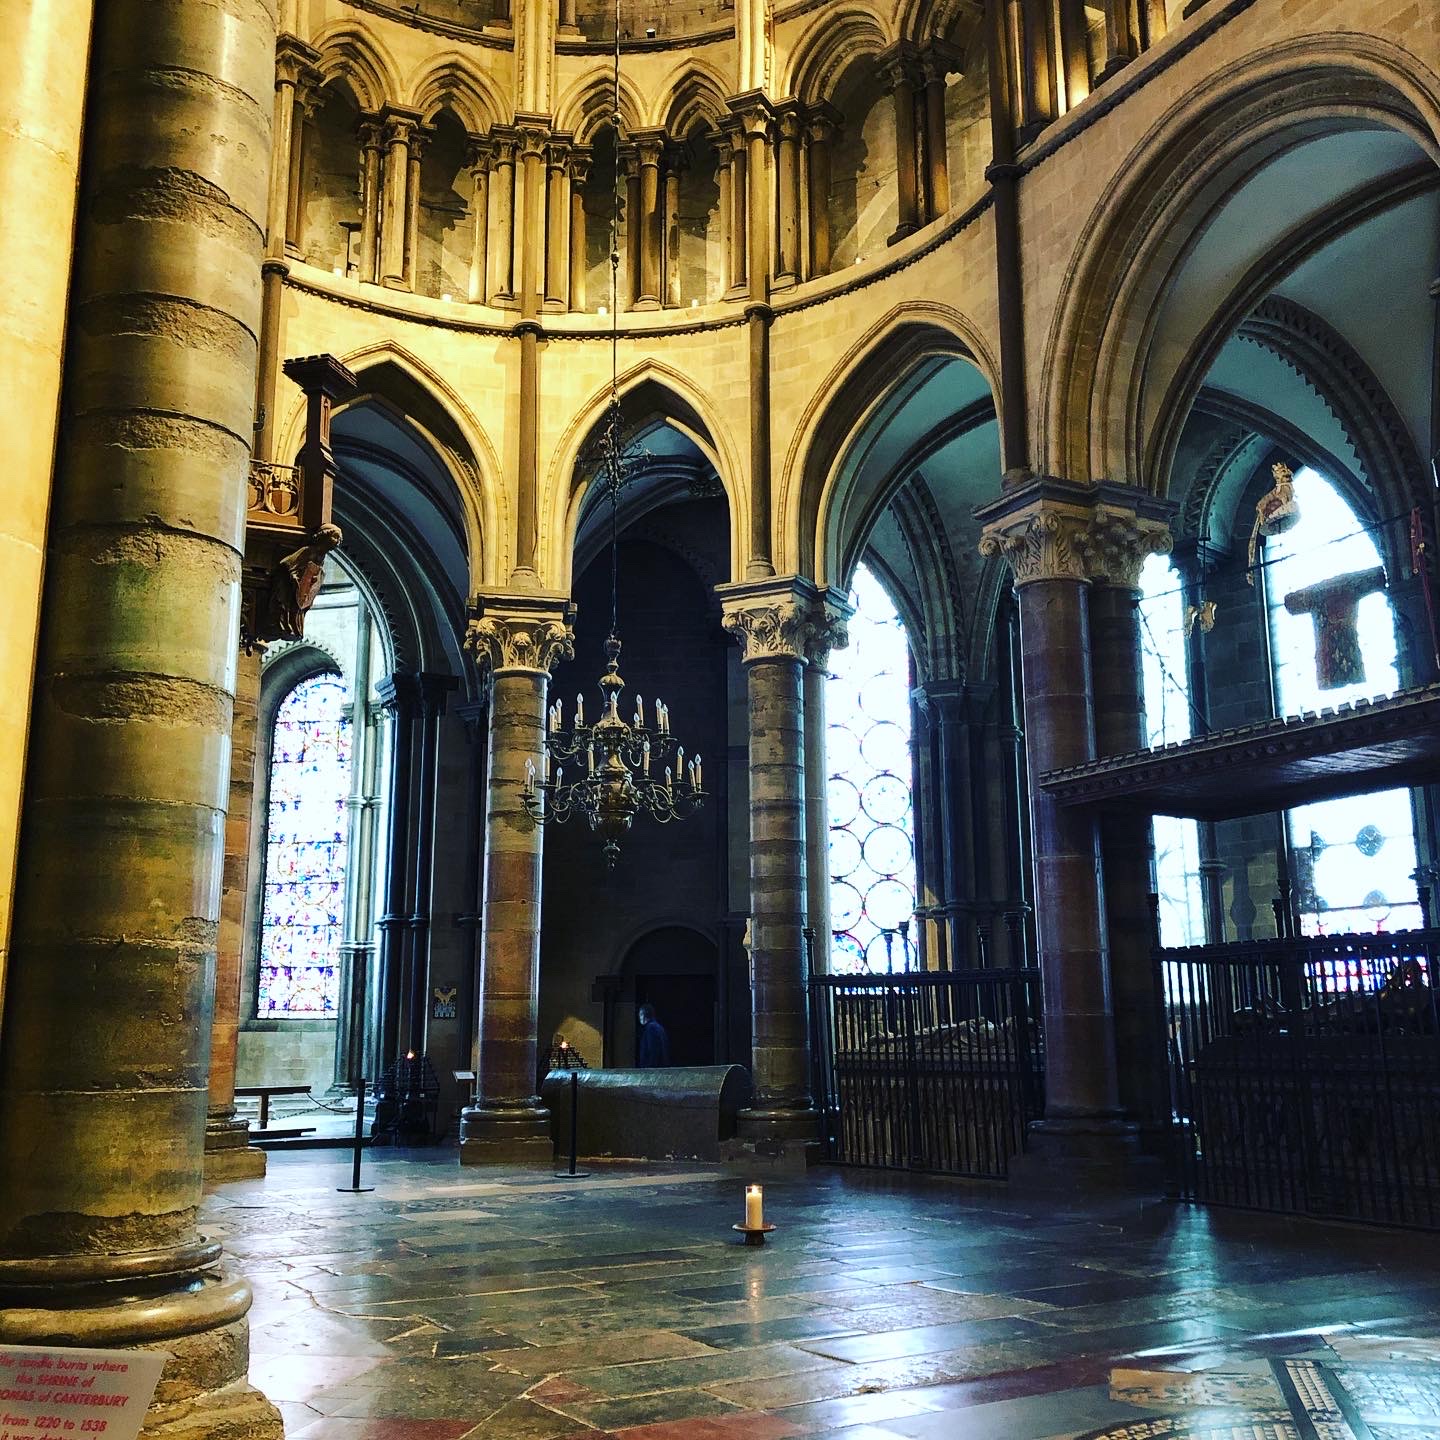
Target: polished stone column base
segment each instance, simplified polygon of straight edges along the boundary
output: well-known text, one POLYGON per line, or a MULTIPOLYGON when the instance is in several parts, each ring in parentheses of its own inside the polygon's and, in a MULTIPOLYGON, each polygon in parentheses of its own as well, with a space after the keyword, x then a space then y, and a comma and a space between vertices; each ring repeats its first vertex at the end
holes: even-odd
MULTIPOLYGON (((0 1272, 0 1344, 160 1350, 170 1355, 141 1431, 141 1440, 283 1440, 283 1421, 277 1409, 245 1379, 249 1356, 248 1310, 252 1299, 247 1282, 213 1267, 187 1271, 168 1278, 168 1289, 138 1266, 132 1283, 58 1285, 13 1284, 10 1265, 0 1272), (117 1288, 125 1292, 122 1300, 113 1295, 117 1288)), ((26 1268, 44 1268, 43 1259, 26 1268)))
POLYGON ((537 1103, 520 1107, 491 1108, 475 1107, 462 1110, 460 1126, 460 1165, 473 1165, 538 1164, 549 1167, 555 1152, 550 1127, 550 1111, 537 1103))
POLYGON ((1154 1155, 1144 1152, 1139 1127, 1115 1115, 1046 1118, 1031 1124, 1026 1135, 1026 1152, 1011 1161, 1008 1178, 1011 1188, 1018 1193, 1048 1195, 1066 1192, 1109 1193, 1157 1198, 1164 1193, 1164 1169, 1154 1155))
POLYGON ((204 1146, 204 1179, 207 1184, 262 1177, 266 1174, 267 1159, 266 1152, 249 1144, 249 1128, 247 1120, 234 1118, 233 1111, 230 1115, 215 1114, 207 1118, 204 1146))
POLYGON ((800 1173, 823 1159, 820 1137, 820 1114, 815 1109, 751 1108, 738 1112, 736 1137, 721 1147, 727 1166, 740 1171, 759 1173, 800 1173))

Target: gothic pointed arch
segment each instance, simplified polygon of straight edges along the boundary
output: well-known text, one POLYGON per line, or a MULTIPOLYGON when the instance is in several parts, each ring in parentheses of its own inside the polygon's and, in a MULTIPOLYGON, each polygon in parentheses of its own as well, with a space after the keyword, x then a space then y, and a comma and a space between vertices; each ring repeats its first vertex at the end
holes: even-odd
MULTIPOLYGON (((673 429, 689 443, 718 479, 730 513, 732 576, 744 573, 739 553, 739 537, 747 533, 748 507, 740 477, 744 475, 734 438, 715 399, 674 368, 649 359, 619 376, 620 399, 632 433, 660 424, 673 429)), ((554 451, 541 498, 539 552, 544 558, 544 573, 553 578, 554 589, 567 587, 590 480, 581 462, 587 446, 598 431, 609 403, 608 383, 571 420, 554 451)))
POLYGON ((481 135, 500 122, 508 111, 508 104, 489 76, 464 57, 454 54, 438 57, 411 81, 409 107, 420 113, 426 123, 431 122, 438 110, 449 108, 472 135, 481 135))
MULTIPOLYGON (((578 145, 593 144, 596 131, 603 126, 612 124, 615 111, 613 78, 592 71, 574 84, 557 105, 554 124, 557 131, 573 134, 578 145)), ((627 77, 622 76, 619 108, 621 133, 630 134, 644 128, 644 118, 649 108, 627 77)))
POLYGON ((661 128, 672 138, 678 140, 685 138, 698 126, 714 129, 729 112, 725 103, 726 88, 723 79, 711 67, 696 59, 690 57, 662 87, 661 98, 656 111, 651 118, 654 126, 661 128))
POLYGON ((1440 155, 1440 82, 1395 46, 1375 36, 1338 33, 1281 41, 1218 73, 1206 86, 1178 100, 1115 174, 1081 233, 1085 237, 1060 289, 1042 368, 1035 463, 1052 473, 1123 481, 1163 489, 1186 415, 1212 354, 1226 334, 1263 295, 1267 252, 1309 241, 1307 215, 1266 203, 1262 178, 1299 164, 1306 147, 1325 146, 1331 192, 1304 191, 1311 216, 1350 199, 1364 203, 1364 181, 1381 165, 1383 182, 1440 155), (1230 242, 1228 270, 1241 279, 1226 286, 1204 285, 1196 257, 1230 242), (1204 294, 1181 319, 1172 314, 1187 297, 1183 283, 1204 294))
POLYGON ((337 21, 322 27, 312 38, 311 43, 318 53, 316 64, 324 83, 345 79, 363 112, 377 113, 389 105, 398 104, 402 91, 396 65, 381 41, 370 31, 357 25, 337 21))
POLYGON ((824 7, 797 42, 790 56, 781 92, 795 96, 808 105, 829 100, 841 75, 861 57, 880 55, 895 39, 881 15, 866 6, 847 4, 836 7, 824 7))

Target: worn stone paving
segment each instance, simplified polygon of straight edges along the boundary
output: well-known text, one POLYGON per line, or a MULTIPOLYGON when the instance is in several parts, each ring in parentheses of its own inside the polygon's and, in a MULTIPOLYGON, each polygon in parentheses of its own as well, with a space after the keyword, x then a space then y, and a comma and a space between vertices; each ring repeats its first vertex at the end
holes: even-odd
POLYGON ((766 1215, 780 1227, 763 1250, 743 1248, 730 1227, 743 1208, 741 1178, 701 1167, 605 1166, 578 1182, 516 1170, 460 1171, 451 1151, 388 1152, 365 1163, 373 1195, 336 1193, 350 1173, 335 1151, 272 1154, 266 1179, 220 1186, 206 1198, 206 1227, 254 1284, 251 1378, 284 1410, 289 1435, 307 1440, 553 1440, 614 1435, 629 1440, 819 1440, 1069 1440, 1078 1436, 1296 1435, 1304 1440, 1440 1440, 1440 1239, 1164 1205, 1103 1210, 1009 1199, 1004 1188, 823 1168, 800 1180, 766 1182, 766 1215), (1297 1411, 1303 1396, 1335 1406, 1333 1415, 1297 1411))

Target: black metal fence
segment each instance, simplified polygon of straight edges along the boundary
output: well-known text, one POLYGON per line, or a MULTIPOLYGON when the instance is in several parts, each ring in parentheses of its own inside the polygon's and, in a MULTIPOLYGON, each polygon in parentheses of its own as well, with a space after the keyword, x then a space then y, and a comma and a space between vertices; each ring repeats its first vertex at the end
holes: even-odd
POLYGON ((1026 1123, 1044 1113, 1039 971, 989 969, 959 972, 919 972, 882 976, 822 976, 811 980, 811 1014, 816 1100, 823 1113, 826 1157, 836 1163, 1003 1179, 1011 1156, 1022 1148, 1026 1123))
POLYGON ((1158 951, 1178 1194, 1200 1202, 1427 1228, 1440 1227, 1440 1017, 1434 983, 1440 952, 1440 930, 1302 938, 1158 951))

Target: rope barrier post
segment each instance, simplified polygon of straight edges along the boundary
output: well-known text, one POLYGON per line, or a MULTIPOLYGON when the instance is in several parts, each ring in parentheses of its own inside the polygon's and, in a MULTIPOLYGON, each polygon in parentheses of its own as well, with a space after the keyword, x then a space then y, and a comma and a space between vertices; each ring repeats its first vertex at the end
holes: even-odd
POLYGON ((367 1083, 363 1077, 356 1082, 356 1098, 355 1127, 353 1139, 352 1168, 351 1186, 347 1187, 336 1187, 339 1193, 371 1193, 375 1187, 364 1187, 360 1186, 362 1153, 364 1141, 364 1117, 367 1083))

